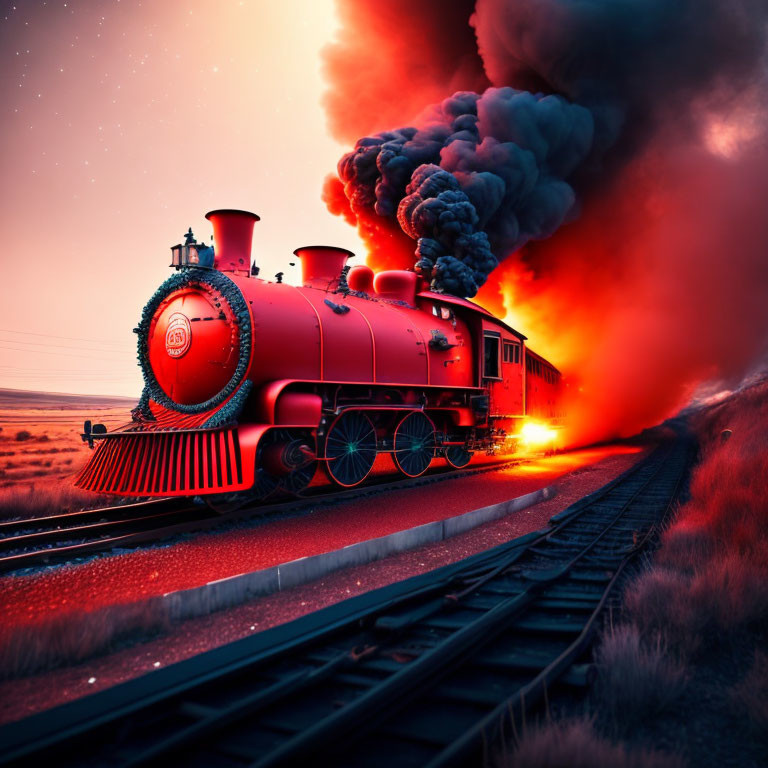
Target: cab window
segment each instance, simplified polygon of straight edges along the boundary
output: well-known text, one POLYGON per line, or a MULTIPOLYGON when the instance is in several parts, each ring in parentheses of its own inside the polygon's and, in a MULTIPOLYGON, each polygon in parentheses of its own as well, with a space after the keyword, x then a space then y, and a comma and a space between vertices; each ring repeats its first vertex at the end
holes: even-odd
POLYGON ((440 319, 452 322, 455 326, 455 316, 453 310, 449 307, 444 306, 436 304, 432 304, 432 314, 440 319))
POLYGON ((483 339, 484 344, 483 375, 486 378, 500 378, 499 368, 500 335, 492 332, 485 332, 483 339))

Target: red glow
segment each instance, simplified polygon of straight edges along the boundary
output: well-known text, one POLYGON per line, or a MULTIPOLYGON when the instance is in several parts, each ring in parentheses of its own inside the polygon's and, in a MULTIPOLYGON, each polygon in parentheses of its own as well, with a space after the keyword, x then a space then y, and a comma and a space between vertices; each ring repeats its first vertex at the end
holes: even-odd
MULTIPOLYGON (((529 336, 531 345, 565 373, 569 403, 568 443, 578 444, 632 434, 675 413, 703 382, 737 383, 764 355, 768 317, 764 289, 768 276, 768 266, 764 254, 768 225, 764 210, 768 189, 768 155, 764 147, 765 116, 759 89, 732 91, 728 88, 711 88, 697 101, 692 95, 683 116, 680 104, 656 104, 653 126, 639 143, 606 155, 604 170, 594 171, 590 185, 575 179, 582 207, 575 222, 564 225, 546 241, 533 242, 512 254, 496 253, 502 262, 474 299, 529 336)), ((377 23, 379 6, 353 11, 342 1, 343 40, 329 50, 335 66, 328 68, 333 93, 325 101, 335 135, 346 142, 377 130, 429 120, 428 105, 453 93, 453 72, 438 65, 415 78, 414 52, 389 49, 377 23), (355 105, 367 90, 359 87, 359 78, 345 75, 340 64, 360 73, 382 50, 397 55, 393 70, 370 93, 387 98, 383 111, 372 110, 347 125, 343 105, 355 105), (414 104, 420 100, 423 111, 414 121, 414 104), (349 43, 358 34, 359 46, 349 43)), ((415 243, 404 235, 395 222, 370 213, 354 214, 339 180, 327 179, 323 195, 330 210, 355 225, 369 249, 368 262, 375 270, 412 267, 415 243)), ((442 61, 442 48, 429 35, 419 49, 419 62, 442 61)), ((435 30, 436 10, 427 2, 412 27, 435 30)), ((471 46, 458 48, 461 55, 471 56, 471 46)))
MULTIPOLYGON (((765 152, 756 147, 728 160, 701 147, 662 146, 661 139, 621 171, 605 189, 589 198, 578 221, 567 225, 548 240, 532 243, 507 258, 494 272, 475 300, 529 336, 531 346, 549 358, 566 375, 569 421, 566 444, 577 444, 633 434, 674 414, 702 382, 713 379, 738 380, 754 361, 765 338, 766 309, 761 288, 768 278, 768 266, 761 253, 768 236, 768 221, 760 211, 768 189, 765 152)), ((359 232, 370 248, 368 263, 376 269, 411 266, 414 243, 388 221, 374 215, 357 220, 359 232)), ((335 210, 340 210, 344 199, 340 182, 326 184, 326 194, 335 194, 335 210)))
POLYGON ((490 85, 476 50, 475 34, 468 22, 475 5, 474 0, 453 0, 448 3, 437 0, 420 0, 419 4, 406 0, 390 0, 376 5, 349 0, 338 0, 336 7, 341 26, 336 41, 325 49, 325 75, 335 86, 323 99, 332 132, 340 141, 353 142, 361 136, 374 131, 385 130, 413 119, 425 106, 457 90, 481 90, 490 85), (427 33, 429 37, 429 52, 425 54, 427 33))
POLYGON ((768 223, 760 211, 768 186, 762 171, 767 157, 760 151, 729 161, 695 148, 685 151, 678 145, 671 151, 649 150, 624 170, 600 196, 590 200, 578 222, 565 227, 549 240, 532 244, 503 263, 477 299, 498 313, 503 306, 508 321, 529 335, 532 346, 550 357, 564 372, 568 381, 570 443, 635 433, 675 413, 703 380, 740 378, 760 352, 765 336, 766 309, 762 289, 768 276, 768 265, 761 254, 768 235, 768 223))

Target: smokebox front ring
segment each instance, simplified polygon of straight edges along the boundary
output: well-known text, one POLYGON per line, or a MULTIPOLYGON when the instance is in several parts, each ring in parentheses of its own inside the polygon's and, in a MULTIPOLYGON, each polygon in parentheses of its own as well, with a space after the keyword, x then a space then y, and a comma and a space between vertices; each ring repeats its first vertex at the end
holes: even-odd
POLYGON ((140 322, 134 330, 138 336, 138 358, 145 384, 139 407, 150 399, 166 408, 187 414, 199 414, 222 405, 238 388, 247 375, 251 355, 252 331, 249 308, 239 288, 230 278, 218 271, 189 268, 180 271, 168 278, 155 292, 143 309, 140 322), (160 304, 174 291, 202 284, 218 291, 227 302, 237 323, 239 334, 239 357, 233 376, 222 390, 204 402, 196 404, 181 404, 174 401, 167 395, 158 382, 149 360, 149 332, 152 320, 160 304))

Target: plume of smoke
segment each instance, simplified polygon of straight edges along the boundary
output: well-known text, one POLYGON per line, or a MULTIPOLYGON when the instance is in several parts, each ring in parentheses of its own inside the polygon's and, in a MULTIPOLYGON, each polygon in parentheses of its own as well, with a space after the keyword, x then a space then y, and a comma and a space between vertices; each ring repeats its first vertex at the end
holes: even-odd
MULTIPOLYGON (((453 291, 470 293, 492 262, 483 249, 463 251, 460 236, 486 233, 491 255, 500 261, 475 299, 521 328, 566 374, 573 401, 570 413, 574 439, 582 441, 630 433, 672 413, 701 381, 737 381, 765 352, 768 339, 768 260, 765 256, 768 180, 765 59, 768 4, 763 0, 612 0, 478 0, 470 22, 476 33, 476 54, 492 87, 438 101, 454 91, 448 67, 432 69, 430 84, 412 75, 421 62, 444 61, 445 37, 433 48, 432 30, 439 28, 439 9, 427 2, 413 21, 426 31, 416 53, 410 48, 383 87, 389 95, 386 125, 371 117, 358 119, 361 140, 324 187, 329 207, 357 225, 371 249, 370 263, 377 268, 412 268, 417 261, 453 291), (540 108, 552 101, 571 121, 530 119, 531 111, 503 112, 499 95, 540 108), (543 184, 547 194, 527 205, 507 192, 523 177, 543 184), (556 125, 573 127, 559 146, 568 151, 537 154, 538 140, 531 124, 550 142, 556 125), (515 178, 507 172, 525 160, 535 161, 536 170, 515 178), (444 235, 438 226, 444 214, 456 234, 444 235), (415 114, 419 98, 423 104, 438 103, 415 114), (370 154, 366 164, 350 158, 370 154)), ((359 12, 364 23, 344 31, 359 42, 355 59, 336 48, 337 61, 355 70, 390 44, 380 39, 379 9, 371 4, 359 12)), ((331 79, 335 100, 357 97, 345 79, 331 79)), ((461 36, 461 59, 471 61, 466 38, 461 36)), ((342 8, 353 0, 337 0, 342 8)))
MULTIPOLYGON (((325 187, 330 209, 338 212, 341 187, 350 204, 342 212, 368 229, 373 214, 399 222, 403 231, 418 241, 414 261, 433 278, 434 288, 473 297, 496 263, 532 239, 548 237, 575 212, 576 198, 570 179, 587 189, 608 150, 622 139, 609 164, 641 144, 669 112, 669 104, 725 82, 734 91, 751 82, 764 52, 768 11, 765 0, 596 0, 584 3, 559 0, 479 0, 469 21, 476 31, 478 54, 488 77, 495 86, 480 94, 462 91, 419 114, 412 125, 359 139, 353 151, 344 156, 337 167, 341 185, 330 181, 325 187), (453 175, 459 187, 443 175, 420 167, 432 164, 453 175), (538 90, 531 94, 508 86, 521 84, 538 90)), ((474 80, 478 79, 466 36, 467 3, 459 3, 439 25, 434 23, 446 7, 430 2, 409 11, 410 24, 397 25, 391 4, 363 10, 344 1, 339 8, 349 22, 345 39, 327 52, 330 75, 354 59, 348 71, 369 73, 370 61, 382 61, 381 44, 389 39, 391 63, 413 76, 414 45, 402 44, 414 28, 431 31, 416 48, 427 83, 441 85, 448 79, 444 45, 455 43, 474 80), (377 44, 355 33, 355 20, 363 28, 370 20, 377 44), (374 57, 362 55, 362 49, 375 51, 374 57)), ((388 72, 373 80, 345 82, 325 100, 334 119, 348 114, 338 108, 339 95, 359 113, 361 93, 391 96, 397 73, 388 72)), ((413 100, 434 92, 417 81, 385 104, 405 102, 404 111, 412 111, 413 100)))
POLYGON ((692 98, 723 83, 734 93, 751 83, 764 56, 768 7, 764 0, 575 0, 478 0, 471 22, 476 32, 479 53, 490 81, 495 85, 515 85, 522 88, 558 93, 589 108, 595 116, 599 148, 604 150, 620 139, 623 153, 634 148, 673 113, 677 121, 691 120, 686 108, 692 98))
POLYGON ((573 211, 576 197, 566 180, 590 153, 594 133, 591 112, 556 95, 542 96, 507 87, 487 89, 482 95, 469 92, 458 93, 423 113, 419 126, 380 133, 357 141, 355 150, 342 157, 337 168, 352 215, 369 216, 373 212, 384 219, 396 217, 402 230, 418 243, 415 254, 418 269, 432 276, 435 289, 464 296, 474 296, 498 262, 494 253, 509 253, 533 238, 547 237, 554 232, 573 211))

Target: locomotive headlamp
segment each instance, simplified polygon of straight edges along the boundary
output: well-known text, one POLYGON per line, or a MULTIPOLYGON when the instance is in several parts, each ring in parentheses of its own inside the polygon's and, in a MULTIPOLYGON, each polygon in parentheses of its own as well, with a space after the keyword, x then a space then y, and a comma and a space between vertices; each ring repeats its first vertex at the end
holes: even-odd
POLYGON ((206 246, 198 244, 190 227, 188 231, 185 235, 185 242, 171 247, 172 255, 172 262, 170 266, 176 269, 188 266, 201 266, 200 250, 206 250, 206 246))

